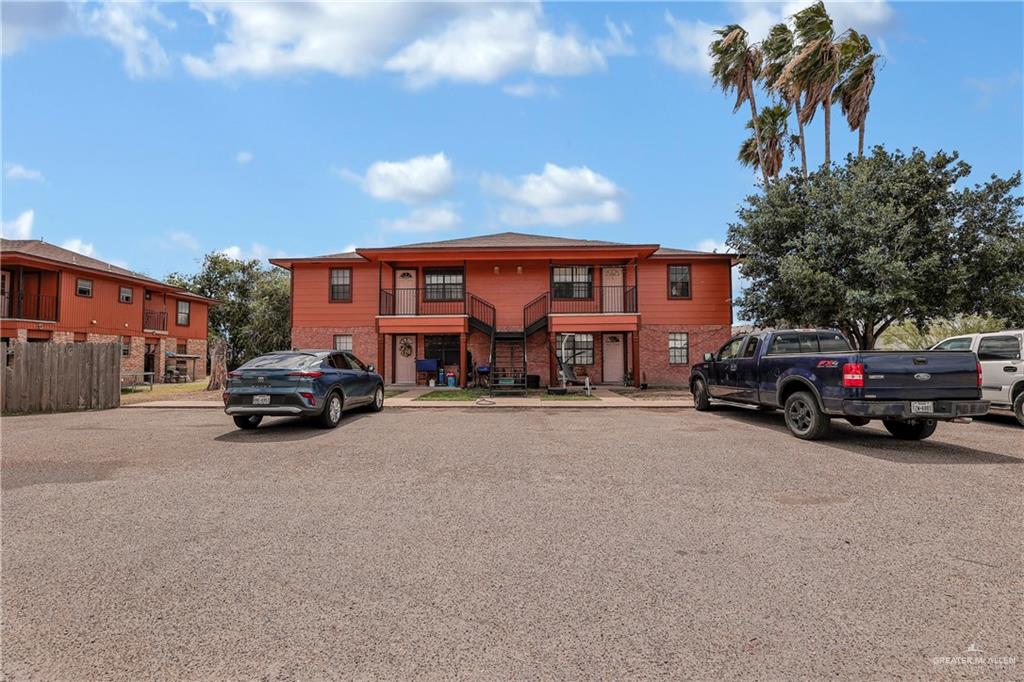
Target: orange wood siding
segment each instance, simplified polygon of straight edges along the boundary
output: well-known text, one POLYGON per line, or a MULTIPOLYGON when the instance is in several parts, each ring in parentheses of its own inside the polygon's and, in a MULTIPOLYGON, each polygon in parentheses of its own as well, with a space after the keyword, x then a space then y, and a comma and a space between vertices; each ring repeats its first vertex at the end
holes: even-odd
MULTIPOLYGON (((378 268, 376 264, 354 262, 342 265, 296 264, 293 270, 293 327, 323 327, 327 326, 342 327, 371 326, 376 318, 379 303, 378 268), (332 267, 352 267, 352 302, 329 302, 329 272, 332 267)), ((385 271, 384 288, 390 288, 390 279, 385 271)))
POLYGON ((707 324, 731 324, 731 269, 729 261, 697 260, 688 262, 684 260, 664 260, 653 259, 639 263, 639 308, 643 324, 661 325, 680 324, 696 325, 707 324), (691 268, 691 299, 669 299, 668 294, 668 268, 669 264, 688 264, 691 268))
POLYGON ((469 263, 467 267, 466 280, 468 291, 486 300, 496 307, 497 325, 499 329, 523 329, 523 309, 526 304, 549 289, 549 268, 546 262, 497 262, 469 263), (523 274, 517 274, 517 266, 522 266, 523 274), (500 272, 495 274, 494 269, 497 265, 500 272))
POLYGON ((207 339, 208 319, 208 304, 190 299, 190 324, 186 326, 177 325, 177 298, 168 293, 167 298, 168 324, 168 336, 180 339, 190 338, 195 339, 207 339))

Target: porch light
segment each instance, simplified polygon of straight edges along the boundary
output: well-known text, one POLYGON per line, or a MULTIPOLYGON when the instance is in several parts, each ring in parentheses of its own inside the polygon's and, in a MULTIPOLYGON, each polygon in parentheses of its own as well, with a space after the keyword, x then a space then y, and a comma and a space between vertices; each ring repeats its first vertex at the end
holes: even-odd
POLYGON ((517 265, 516 268, 517 275, 521 275, 523 272, 523 266, 519 265, 517 265))
POLYGON ((495 275, 499 275, 500 273, 500 266, 495 265, 493 269, 495 275))

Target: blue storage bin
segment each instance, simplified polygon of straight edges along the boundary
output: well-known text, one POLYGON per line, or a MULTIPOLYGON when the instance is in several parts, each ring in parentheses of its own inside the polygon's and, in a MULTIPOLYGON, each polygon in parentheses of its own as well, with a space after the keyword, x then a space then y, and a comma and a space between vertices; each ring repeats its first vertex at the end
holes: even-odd
POLYGON ((423 372, 436 373, 438 370, 438 359, 422 359, 415 361, 417 372, 423 372))

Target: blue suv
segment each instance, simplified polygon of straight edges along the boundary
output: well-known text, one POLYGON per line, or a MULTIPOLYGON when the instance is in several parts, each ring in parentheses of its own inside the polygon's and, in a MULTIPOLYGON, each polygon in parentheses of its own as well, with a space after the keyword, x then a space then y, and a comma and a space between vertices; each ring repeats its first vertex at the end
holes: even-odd
POLYGON ((236 425, 242 429, 256 429, 265 416, 297 416, 314 418, 323 429, 337 427, 344 411, 364 406, 375 412, 383 408, 384 397, 383 380, 372 365, 365 365, 348 351, 281 351, 258 356, 228 374, 227 387, 223 394, 226 413, 232 416, 236 425))

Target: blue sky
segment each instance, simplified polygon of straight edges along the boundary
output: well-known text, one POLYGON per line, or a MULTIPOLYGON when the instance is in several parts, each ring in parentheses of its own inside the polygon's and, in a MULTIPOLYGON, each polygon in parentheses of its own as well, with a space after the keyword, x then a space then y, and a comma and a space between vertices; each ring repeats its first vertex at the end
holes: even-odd
MULTIPOLYGON (((220 249, 241 256, 316 255, 350 248, 512 230, 698 248, 721 242, 742 198, 756 189, 754 174, 734 161, 747 118, 731 112, 731 101, 711 86, 702 52, 712 28, 738 20, 756 36, 800 3, 416 5, 119 4, 4 4, 2 79, 3 234, 41 238, 152 274, 195 270, 203 252, 220 249)), ((867 144, 957 150, 975 169, 973 181, 1022 168, 1022 5, 1018 3, 870 3, 828 5, 838 26, 862 29, 885 56, 867 124, 867 144)), ((857 144, 835 108, 832 154, 842 156, 857 144)), ((821 162, 821 114, 808 131, 811 162, 821 162)))

